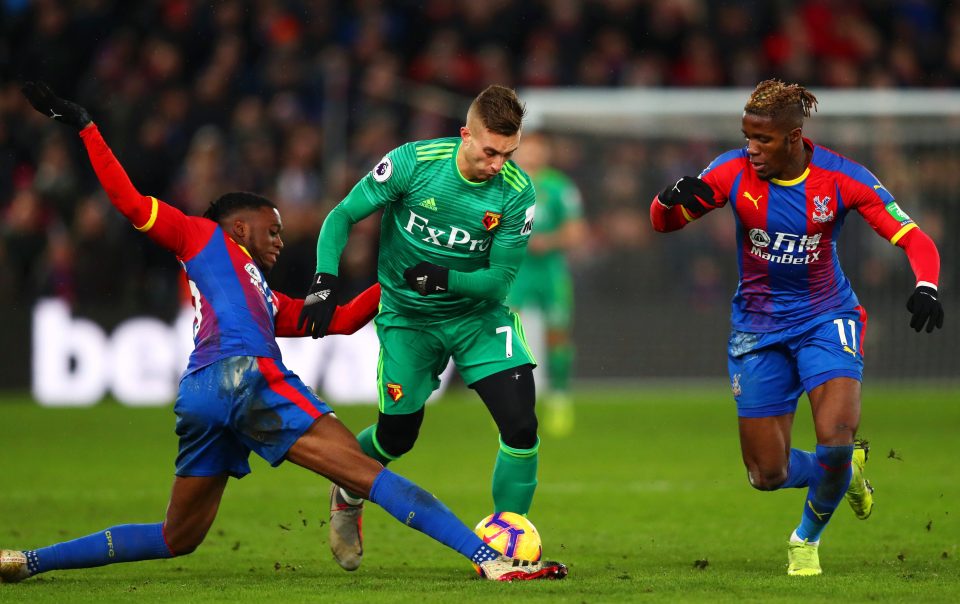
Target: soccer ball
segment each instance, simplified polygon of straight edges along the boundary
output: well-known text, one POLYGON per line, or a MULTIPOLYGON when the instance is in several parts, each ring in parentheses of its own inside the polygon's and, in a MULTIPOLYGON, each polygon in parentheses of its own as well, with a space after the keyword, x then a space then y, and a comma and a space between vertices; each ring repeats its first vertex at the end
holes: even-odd
POLYGON ((535 526, 524 516, 511 512, 501 512, 489 515, 478 523, 474 531, 486 544, 510 558, 515 558, 533 561, 540 561, 542 550, 541 538, 535 526))

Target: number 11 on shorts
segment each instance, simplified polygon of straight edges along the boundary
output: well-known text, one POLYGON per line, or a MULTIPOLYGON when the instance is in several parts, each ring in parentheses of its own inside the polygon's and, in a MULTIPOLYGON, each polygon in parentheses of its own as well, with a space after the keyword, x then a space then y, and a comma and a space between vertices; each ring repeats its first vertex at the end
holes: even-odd
POLYGON ((496 334, 505 333, 506 335, 505 340, 505 348, 506 358, 512 358, 513 354, 513 330, 511 326, 504 326, 496 328, 496 334))
POLYGON ((850 319, 846 319, 850 329, 850 339, 849 344, 844 330, 843 319, 836 319, 833 321, 837 326, 840 343, 846 353, 847 352, 856 355, 857 346, 856 329, 856 325, 854 321, 850 319))

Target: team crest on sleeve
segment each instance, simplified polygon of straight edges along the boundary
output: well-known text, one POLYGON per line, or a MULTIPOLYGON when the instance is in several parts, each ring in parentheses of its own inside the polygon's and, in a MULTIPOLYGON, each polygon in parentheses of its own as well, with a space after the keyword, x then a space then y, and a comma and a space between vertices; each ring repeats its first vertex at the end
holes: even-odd
POLYGON ((482 223, 488 232, 497 227, 500 223, 502 214, 490 211, 486 211, 482 219, 482 223))
POLYGON ((520 233, 522 235, 528 235, 532 232, 535 212, 535 206, 531 206, 526 210, 525 221, 520 233))
POLYGON ((376 182, 383 183, 391 177, 393 169, 392 161, 388 156, 384 156, 377 164, 372 171, 373 178, 376 182))
POLYGON ((389 383, 386 385, 387 393, 395 403, 403 397, 403 392, 402 385, 394 383, 389 383))

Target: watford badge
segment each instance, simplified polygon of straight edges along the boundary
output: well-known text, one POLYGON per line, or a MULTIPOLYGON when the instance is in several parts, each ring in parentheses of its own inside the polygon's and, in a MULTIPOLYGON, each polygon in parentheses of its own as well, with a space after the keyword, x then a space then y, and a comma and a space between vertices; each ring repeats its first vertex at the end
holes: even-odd
POLYGON ((388 394, 392 399, 395 402, 402 398, 403 394, 402 385, 393 383, 388 383, 386 386, 388 394))
POLYGON ((484 216, 482 222, 487 231, 490 231, 497 227, 500 223, 501 218, 501 214, 490 211, 486 211, 484 216))

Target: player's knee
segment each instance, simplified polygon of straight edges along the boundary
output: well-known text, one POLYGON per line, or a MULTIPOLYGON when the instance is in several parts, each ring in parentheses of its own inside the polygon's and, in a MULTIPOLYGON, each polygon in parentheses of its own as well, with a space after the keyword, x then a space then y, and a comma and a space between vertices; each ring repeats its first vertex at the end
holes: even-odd
POLYGON ((180 546, 170 546, 170 550, 176 558, 177 557, 192 554, 198 548, 202 541, 196 542, 186 543, 180 546))
POLYGON ((763 491, 771 491, 779 489, 786 481, 787 477, 787 472, 786 468, 748 468, 748 481, 753 488, 763 491))
POLYGON ((381 414, 379 418, 376 433, 377 446, 391 458, 397 458, 409 452, 413 447, 418 437, 423 418, 423 408, 414 414, 392 415, 381 414))
POLYGON ((537 438, 538 422, 535 414, 531 409, 530 413, 519 416, 507 425, 499 427, 501 439, 505 445, 515 449, 531 449, 537 444, 537 438))
POLYGON ((172 529, 166 523, 164 526, 164 539, 167 546, 174 557, 184 556, 193 553, 202 543, 206 535, 206 531, 201 532, 185 531, 172 529))

